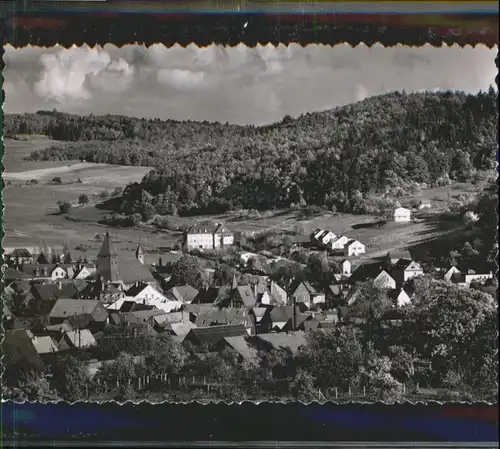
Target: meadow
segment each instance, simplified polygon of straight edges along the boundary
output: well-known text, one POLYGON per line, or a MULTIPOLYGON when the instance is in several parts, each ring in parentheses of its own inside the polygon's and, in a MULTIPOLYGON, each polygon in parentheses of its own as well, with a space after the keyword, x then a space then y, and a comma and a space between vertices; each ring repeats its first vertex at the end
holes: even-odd
MULTIPOLYGON (((53 145, 64 145, 43 137, 30 137, 23 140, 5 139, 4 172, 3 176, 6 186, 4 192, 5 213, 4 218, 4 247, 61 246, 65 242, 79 255, 95 256, 100 246, 100 242, 96 235, 103 235, 107 228, 97 222, 110 212, 97 207, 91 196, 139 181, 152 168, 67 161, 30 162, 23 159, 33 151, 53 145), (68 216, 59 214, 57 201, 71 202, 73 206, 68 216), (89 204, 82 206, 78 204, 78 197, 85 193, 91 200, 89 204), (54 177, 61 177, 61 184, 52 183, 54 177), (86 249, 80 253, 76 248, 86 249)), ((413 196, 400 199, 404 206, 414 200, 425 199, 431 201, 433 208, 414 212, 415 220, 409 223, 393 223, 390 219, 382 227, 372 226, 380 217, 372 215, 356 215, 336 213, 319 213, 305 220, 298 211, 279 210, 247 215, 236 212, 200 217, 168 217, 172 230, 159 230, 151 226, 142 226, 134 229, 118 228, 111 230, 118 250, 123 252, 127 258, 132 256, 139 241, 148 251, 181 243, 181 233, 174 229, 184 229, 198 221, 222 222, 233 231, 249 236, 271 231, 289 235, 293 242, 303 243, 309 240, 309 235, 314 229, 322 228, 362 241, 367 247, 367 258, 379 257, 387 252, 411 247, 455 231, 463 227, 460 222, 441 222, 438 215, 460 196, 476 195, 483 186, 462 183, 438 188, 423 190, 413 196)), ((163 252, 147 254, 148 262, 156 262, 163 252)))

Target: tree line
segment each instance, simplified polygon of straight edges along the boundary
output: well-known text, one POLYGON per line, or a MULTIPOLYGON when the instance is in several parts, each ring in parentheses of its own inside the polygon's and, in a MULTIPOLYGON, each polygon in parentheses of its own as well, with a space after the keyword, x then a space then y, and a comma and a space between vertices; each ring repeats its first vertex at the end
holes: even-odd
POLYGON ((266 126, 240 126, 216 123, 132 118, 112 115, 79 117, 67 115, 41 115, 5 116, 6 134, 34 128, 56 139, 70 142, 60 148, 55 147, 31 153, 30 160, 82 160, 94 162, 155 167, 142 181, 126 188, 120 210, 126 214, 141 213, 143 195, 151 196, 149 203, 158 214, 220 212, 230 209, 266 209, 313 205, 349 212, 364 212, 366 199, 372 193, 390 194, 400 189, 410 189, 416 186, 439 186, 454 181, 473 181, 480 171, 493 169, 495 165, 497 110, 496 106, 498 94, 491 89, 474 95, 453 92, 405 94, 397 92, 369 98, 360 102, 326 111, 304 114, 297 118, 285 117, 282 121, 266 126))

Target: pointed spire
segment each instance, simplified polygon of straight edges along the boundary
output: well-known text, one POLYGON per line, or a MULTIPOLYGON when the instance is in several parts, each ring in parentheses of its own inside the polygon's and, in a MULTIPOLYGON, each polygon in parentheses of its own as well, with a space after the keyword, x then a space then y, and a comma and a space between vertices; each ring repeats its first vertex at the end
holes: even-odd
POLYGON ((236 276, 236 274, 233 274, 232 286, 232 290, 236 290, 238 286, 236 276))
POLYGON ((105 237, 102 244, 101 248, 99 252, 98 257, 108 257, 116 254, 114 250, 110 236, 108 232, 106 231, 105 237))

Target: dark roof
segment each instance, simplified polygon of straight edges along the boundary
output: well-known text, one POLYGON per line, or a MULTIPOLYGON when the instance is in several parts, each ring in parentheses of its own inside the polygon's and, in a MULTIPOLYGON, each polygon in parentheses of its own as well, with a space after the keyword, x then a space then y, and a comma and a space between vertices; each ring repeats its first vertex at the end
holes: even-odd
POLYGON ((15 330, 9 330, 5 332, 3 341, 2 342, 2 351, 4 358, 3 362, 11 366, 22 359, 27 359, 32 363, 36 365, 39 369, 43 369, 43 362, 34 345, 29 332, 25 329, 17 329, 15 330))
POLYGON ((148 284, 141 282, 139 282, 127 290, 126 294, 127 296, 134 297, 143 291, 148 285, 148 284))
POLYGON ((8 267, 4 272, 3 277, 5 282, 9 282, 12 281, 29 279, 32 277, 28 275, 29 274, 17 270, 11 267, 8 267))
POLYGON ((270 313, 270 318, 272 322, 285 322, 289 321, 292 317, 293 306, 276 306, 274 307, 273 307, 270 313))
POLYGON ((377 263, 365 263, 356 268, 356 269, 352 274, 350 278, 351 283, 358 281, 364 281, 368 279, 375 279, 381 272, 383 268, 382 268, 381 264, 377 263))
POLYGON ((59 299, 62 295, 58 285, 50 283, 48 284, 37 284, 32 287, 32 294, 38 299, 43 300, 41 301, 59 299))
POLYGON ((12 290, 21 292, 25 294, 26 294, 31 290, 32 286, 29 282, 25 281, 13 281, 9 286, 12 290))
POLYGON ((108 232, 106 232, 101 248, 98 254, 98 257, 107 257, 116 256, 116 252, 110 236, 108 232))
POLYGON ((305 321, 302 323, 305 331, 318 328, 319 324, 319 321, 315 319, 312 319, 305 321))
POLYGON ((109 318, 111 324, 118 325, 123 323, 124 322, 122 314, 117 311, 114 311, 108 310, 109 318))
POLYGON ((118 259, 118 268, 119 278, 126 284, 132 284, 136 282, 155 282, 155 279, 152 273, 147 266, 141 264, 136 258, 124 260, 118 259))
POLYGON ((213 223, 203 222, 205 223, 198 223, 192 226, 188 229, 186 233, 189 234, 211 234, 215 233, 215 232, 218 227, 218 225, 213 223))
POLYGON ((186 337, 187 340, 193 341, 204 342, 213 344, 218 343, 226 337, 231 337, 248 335, 244 326, 240 324, 235 325, 221 325, 205 327, 192 328, 186 337))
POLYGON ((214 308, 198 314, 194 322, 197 326, 202 327, 227 324, 233 325, 240 324, 244 325, 248 327, 251 323, 248 310, 245 308, 224 308, 222 309, 214 308))
POLYGON ((255 338, 259 339, 268 343, 272 345, 272 347, 276 349, 283 348, 289 348, 293 353, 297 352, 300 347, 307 344, 304 331, 296 331, 287 333, 283 332, 278 333, 258 334, 255 338))
POLYGON ((79 293, 79 292, 73 283, 66 283, 61 286, 60 293, 60 297, 63 297, 72 299, 77 297, 79 293))
POLYGON ((20 257, 27 258, 32 257, 32 254, 28 249, 24 248, 17 248, 13 250, 10 255, 13 257, 20 257))
POLYGON ((226 287, 214 288, 210 288, 206 290, 200 291, 193 301, 193 303, 208 304, 212 304, 221 297, 223 297, 229 293, 229 289, 226 287))
POLYGON ((412 260, 412 257, 410 252, 406 250, 402 251, 396 251, 392 252, 390 251, 388 252, 388 256, 392 259, 403 259, 412 260))
POLYGON ((86 313, 74 316, 69 316, 65 321, 69 322, 73 328, 80 329, 84 329, 86 328, 94 321, 92 315, 87 313, 86 313))
POLYGON ((139 304, 134 301, 124 301, 121 306, 119 310, 120 313, 126 313, 134 311, 145 310, 149 310, 153 309, 153 306, 151 306, 143 304, 139 304))

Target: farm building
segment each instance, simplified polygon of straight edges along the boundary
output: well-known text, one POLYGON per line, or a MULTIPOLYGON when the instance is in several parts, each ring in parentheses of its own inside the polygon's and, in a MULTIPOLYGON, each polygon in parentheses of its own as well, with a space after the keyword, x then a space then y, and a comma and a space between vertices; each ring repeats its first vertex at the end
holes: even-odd
POLYGON ((394 210, 394 218, 395 222, 407 222, 411 221, 411 210, 406 208, 401 207, 394 210))
POLYGON ((431 202, 428 200, 421 200, 419 203, 418 208, 419 210, 431 208, 431 202))
POLYGON ((344 236, 340 236, 339 238, 335 239, 332 241, 330 243, 332 250, 343 250, 345 246, 350 240, 348 237, 344 236))

